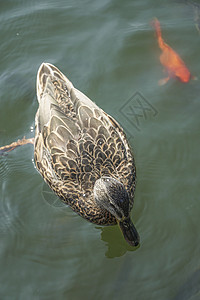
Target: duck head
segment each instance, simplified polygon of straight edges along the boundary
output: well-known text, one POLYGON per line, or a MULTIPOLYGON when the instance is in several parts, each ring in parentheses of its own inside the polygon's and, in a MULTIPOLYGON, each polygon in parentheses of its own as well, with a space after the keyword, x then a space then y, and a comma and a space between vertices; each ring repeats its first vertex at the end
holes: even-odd
POLYGON ((129 196, 123 184, 114 178, 110 177, 103 176, 95 182, 94 189, 94 197, 97 204, 105 209, 111 213, 115 217, 120 228, 123 234, 126 241, 132 246, 137 246, 139 243, 139 236, 136 229, 133 224, 130 218, 130 205, 129 196))

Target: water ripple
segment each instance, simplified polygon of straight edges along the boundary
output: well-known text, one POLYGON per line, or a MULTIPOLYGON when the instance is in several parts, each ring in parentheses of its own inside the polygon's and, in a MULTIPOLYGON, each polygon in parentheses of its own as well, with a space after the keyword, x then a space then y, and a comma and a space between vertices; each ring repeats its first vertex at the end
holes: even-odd
POLYGON ((5 180, 2 183, 1 189, 0 216, 0 230, 2 235, 6 236, 6 240, 10 240, 10 244, 12 244, 13 245, 9 247, 9 252, 11 253, 17 251, 17 249, 23 246, 24 242, 24 238, 23 233, 25 229, 25 224, 20 216, 19 212, 19 208, 15 205, 13 205, 13 201, 11 200, 7 191, 8 187, 8 186, 5 180))

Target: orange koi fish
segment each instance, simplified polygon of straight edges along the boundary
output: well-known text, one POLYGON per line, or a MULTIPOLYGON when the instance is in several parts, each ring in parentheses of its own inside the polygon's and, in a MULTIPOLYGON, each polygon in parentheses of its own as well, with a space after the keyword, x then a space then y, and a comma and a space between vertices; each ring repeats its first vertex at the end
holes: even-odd
POLYGON ((158 44, 162 52, 160 56, 160 61, 161 63, 165 68, 168 73, 168 77, 159 80, 159 85, 163 85, 163 84, 167 83, 170 78, 178 78, 181 82, 188 83, 191 78, 191 74, 190 72, 183 61, 180 57, 170 46, 165 43, 162 37, 161 32, 160 23, 157 18, 155 18, 152 23, 153 27, 155 28, 158 42, 158 44))

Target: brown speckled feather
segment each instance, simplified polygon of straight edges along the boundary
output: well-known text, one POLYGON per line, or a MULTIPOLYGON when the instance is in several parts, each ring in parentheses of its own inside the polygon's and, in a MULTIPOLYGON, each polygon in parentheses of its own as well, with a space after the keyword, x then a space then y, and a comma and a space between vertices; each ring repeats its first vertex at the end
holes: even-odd
POLYGON ((116 224, 116 219, 106 210, 98 206, 94 200, 93 188, 96 180, 102 176, 111 176, 123 183, 127 190, 131 200, 130 209, 132 208, 135 185, 135 168, 134 161, 131 151, 124 133, 122 129, 114 119, 108 115, 87 97, 73 86, 71 82, 54 66, 43 62, 38 72, 37 81, 37 94, 39 105, 35 120, 36 125, 34 158, 37 168, 45 180, 56 194, 77 213, 92 223, 104 225, 111 225, 116 224))

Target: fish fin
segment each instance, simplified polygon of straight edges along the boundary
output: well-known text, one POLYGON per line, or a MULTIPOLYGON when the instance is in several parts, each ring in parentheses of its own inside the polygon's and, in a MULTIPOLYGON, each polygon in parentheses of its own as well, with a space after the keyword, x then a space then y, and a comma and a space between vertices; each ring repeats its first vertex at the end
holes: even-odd
POLYGON ((191 76, 191 79, 197 81, 198 79, 198 77, 196 76, 191 76))
POLYGON ((153 23, 151 23, 154 28, 155 29, 158 42, 160 49, 163 50, 165 49, 165 43, 162 37, 161 31, 160 24, 159 20, 156 18, 154 18, 152 22, 153 23))
POLYGON ((158 81, 158 85, 161 86, 167 83, 170 78, 171 77, 168 77, 161 79, 158 81))

